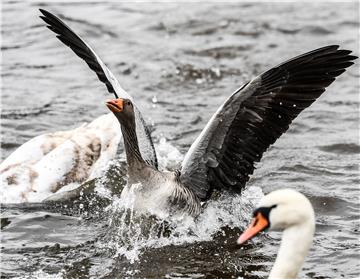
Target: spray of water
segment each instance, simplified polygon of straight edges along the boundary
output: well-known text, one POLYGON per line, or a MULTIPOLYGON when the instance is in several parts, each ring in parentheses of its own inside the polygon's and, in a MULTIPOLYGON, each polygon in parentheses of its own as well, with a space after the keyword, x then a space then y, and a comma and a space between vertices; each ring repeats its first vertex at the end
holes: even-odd
MULTIPOLYGON (((137 212, 134 209, 136 198, 136 187, 143 187, 140 184, 127 188, 128 194, 113 198, 111 203, 106 209, 109 224, 109 228, 106 235, 98 244, 100 248, 111 249, 111 254, 115 257, 124 257, 131 262, 138 261, 143 251, 147 248, 157 248, 169 245, 178 245, 203 241, 210 241, 214 236, 218 232, 224 227, 228 227, 233 228, 238 227, 242 228, 246 225, 251 215, 253 209, 263 195, 261 188, 253 186, 248 188, 240 195, 235 195, 225 194, 220 197, 205 204, 203 211, 200 215, 194 218, 185 214, 170 216, 167 212, 157 211, 152 211, 146 214, 137 212)), ((162 164, 164 168, 167 168, 167 162, 174 166, 174 154, 180 154, 175 148, 162 139, 160 148, 163 152, 159 160, 162 164), (171 154, 169 161, 166 154, 171 154), (172 152, 167 153, 167 148, 172 152)), ((175 157, 181 161, 181 156, 177 155, 175 157)))

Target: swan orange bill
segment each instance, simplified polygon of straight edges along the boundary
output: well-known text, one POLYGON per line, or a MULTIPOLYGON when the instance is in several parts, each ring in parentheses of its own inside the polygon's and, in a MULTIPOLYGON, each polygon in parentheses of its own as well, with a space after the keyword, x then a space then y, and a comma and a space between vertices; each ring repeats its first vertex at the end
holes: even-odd
POLYGON ((106 101, 106 104, 109 109, 113 112, 121 112, 123 109, 123 99, 119 98, 118 99, 114 99, 106 101))
POLYGON ((242 244, 256 235, 260 232, 267 228, 269 225, 269 223, 267 219, 259 212, 252 221, 250 225, 240 236, 237 241, 237 243, 241 245, 242 244))

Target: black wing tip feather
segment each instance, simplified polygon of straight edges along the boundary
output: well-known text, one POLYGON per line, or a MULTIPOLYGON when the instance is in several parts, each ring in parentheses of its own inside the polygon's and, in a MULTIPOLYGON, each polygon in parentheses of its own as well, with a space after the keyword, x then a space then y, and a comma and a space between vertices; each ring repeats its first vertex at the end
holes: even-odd
POLYGON ((350 55, 353 51, 345 49, 340 49, 340 45, 331 45, 331 46, 320 48, 318 52, 312 57, 311 52, 309 53, 311 61, 307 62, 310 64, 306 67, 312 66, 315 68, 323 69, 324 74, 330 77, 334 78, 342 74, 346 69, 354 64, 354 62, 358 57, 354 55, 350 55))
POLYGON ((44 22, 51 26, 55 26, 60 27, 57 25, 63 26, 68 28, 68 26, 58 17, 48 11, 45 10, 40 8, 39 11, 43 14, 39 16, 44 22))
POLYGON ((327 46, 321 47, 305 53, 290 59, 279 65, 280 66, 281 66, 294 63, 300 63, 304 62, 324 59, 328 57, 331 58, 335 59, 336 58, 341 60, 342 61, 349 61, 357 59, 358 57, 353 55, 349 55, 353 52, 350 50, 344 49, 340 49, 340 45, 329 45, 327 46))
POLYGON ((40 8, 39 9, 39 10, 41 13, 42 14, 45 16, 48 16, 46 15, 50 14, 47 10, 40 8))
POLYGON ((53 14, 46 10, 40 8, 39 10, 42 15, 38 16, 47 24, 46 26, 48 29, 55 33, 57 38, 65 45, 72 49, 74 53, 86 62, 90 68, 92 70, 96 73, 100 81, 106 85, 107 89, 110 93, 114 94, 115 98, 119 98, 113 86, 106 76, 106 75, 95 54, 83 40, 68 26, 59 18, 53 14))
POLYGON ((319 87, 321 83, 316 84, 316 80, 324 82, 328 80, 329 84, 322 84, 325 88, 331 84, 335 79, 338 76, 345 72, 346 69, 354 64, 353 60, 356 60, 358 57, 354 55, 349 55, 353 52, 351 50, 341 49, 339 45, 328 45, 305 53, 288 60, 265 72, 261 75, 262 81, 271 87, 278 87, 284 85, 289 82, 294 84, 294 78, 297 82, 295 84, 298 86, 302 85, 306 87, 310 86, 319 87))
POLYGON ((50 14, 47 10, 40 8, 39 7, 39 11, 44 15, 50 14))
MULTIPOLYGON (((323 59, 328 57, 330 59, 339 59, 339 61, 349 61, 356 60, 358 57, 354 55, 349 55, 353 52, 351 50, 343 49, 340 48, 340 45, 331 45, 323 47, 322 47, 306 53, 298 57, 303 57, 301 56, 307 57, 307 56, 314 59, 314 60, 319 59, 323 59)), ((296 56, 295 58, 290 60, 296 60, 296 56)))
MULTIPOLYGON (((45 26, 50 30, 56 34, 56 36, 61 42, 70 47, 75 46, 81 51, 91 52, 86 44, 70 27, 66 25, 63 21, 53 14, 43 9, 38 10, 43 14, 39 16, 47 25, 45 26)), ((72 50, 78 55, 77 48, 72 50)), ((86 62, 88 61, 83 58, 86 62)))
POLYGON ((43 14, 39 16, 42 20, 44 20, 47 24, 51 25, 58 24, 68 27, 59 17, 48 11, 40 8, 39 11, 43 14))
POLYGON ((52 18, 56 16, 55 15, 44 9, 40 8, 39 9, 39 10, 43 16, 40 15, 40 17, 52 18))

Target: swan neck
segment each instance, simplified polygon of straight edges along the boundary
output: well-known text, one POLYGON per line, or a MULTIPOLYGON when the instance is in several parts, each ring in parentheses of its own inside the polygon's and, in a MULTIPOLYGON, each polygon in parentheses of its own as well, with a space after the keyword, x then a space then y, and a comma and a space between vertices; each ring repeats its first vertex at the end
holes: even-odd
POLYGON ((300 225, 293 226, 288 228, 284 230, 281 243, 275 263, 268 279, 292 279, 297 278, 299 272, 307 254, 312 244, 313 237, 315 229, 315 225, 314 221, 308 220, 307 222, 300 225))

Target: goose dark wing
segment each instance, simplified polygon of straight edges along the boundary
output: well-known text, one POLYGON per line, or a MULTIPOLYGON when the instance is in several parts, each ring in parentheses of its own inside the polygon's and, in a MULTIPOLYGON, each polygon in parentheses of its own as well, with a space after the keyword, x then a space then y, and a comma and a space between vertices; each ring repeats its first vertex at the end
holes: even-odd
POLYGON ((101 82, 105 84, 109 92, 114 94, 117 99, 118 97, 130 99, 134 102, 136 122, 136 130, 138 137, 140 151, 144 160, 149 164, 157 168, 157 159, 150 133, 140 111, 135 104, 132 97, 124 90, 122 88, 117 80, 112 73, 88 44, 59 18, 46 10, 40 9, 39 10, 44 15, 39 17, 46 23, 48 28, 55 33, 57 38, 63 43, 74 51, 75 54, 85 61, 90 68, 95 72, 101 82))
POLYGON ((73 50, 75 54, 85 61, 88 65, 97 75, 100 81, 105 84, 109 92, 114 94, 117 99, 119 94, 121 97, 128 98, 128 94, 123 90, 118 82, 111 72, 87 43, 60 19, 58 17, 47 11, 42 9, 38 9, 44 15, 39 17, 47 24, 47 26, 50 30, 57 34, 56 37, 63 43, 69 47, 73 50))
POLYGON ((350 55, 351 51, 338 49, 338 46, 327 46, 296 57, 265 72, 251 81, 231 95, 213 116, 199 136, 191 146, 183 162, 180 177, 180 181, 187 187, 194 191, 201 200, 208 199, 214 189, 229 189, 240 192, 255 169, 254 163, 259 161, 266 150, 272 144, 288 129, 291 122, 303 110, 312 104, 338 76, 344 72, 347 67, 351 66, 357 57, 350 55))

